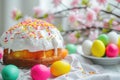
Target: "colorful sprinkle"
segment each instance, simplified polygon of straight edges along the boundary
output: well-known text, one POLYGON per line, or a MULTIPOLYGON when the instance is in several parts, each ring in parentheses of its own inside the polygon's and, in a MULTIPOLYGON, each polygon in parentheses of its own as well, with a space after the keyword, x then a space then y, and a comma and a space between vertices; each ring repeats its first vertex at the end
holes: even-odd
POLYGON ((92 71, 88 73, 90 74, 93 75, 91 74, 96 74, 96 72, 92 71))
MULTIPOLYGON (((24 32, 26 32, 28 35, 28 37, 39 38, 43 38, 42 34, 39 32, 40 33, 35 33, 37 29, 37 31, 39 31, 45 29, 50 35, 51 31, 50 33, 50 28, 56 28, 51 24, 49 24, 49 23, 42 20, 37 19, 33 19, 29 18, 15 25, 9 29, 6 33, 6 34, 10 34, 11 35, 15 33, 13 33, 16 29, 20 29, 18 32, 18 34, 20 34, 24 32)), ((24 38, 28 38, 23 35, 21 38, 23 39, 24 38)), ((7 39, 6 41, 6 39, 3 41, 7 42, 9 40, 7 39)), ((9 39, 13 39, 15 38, 11 38, 9 39)))

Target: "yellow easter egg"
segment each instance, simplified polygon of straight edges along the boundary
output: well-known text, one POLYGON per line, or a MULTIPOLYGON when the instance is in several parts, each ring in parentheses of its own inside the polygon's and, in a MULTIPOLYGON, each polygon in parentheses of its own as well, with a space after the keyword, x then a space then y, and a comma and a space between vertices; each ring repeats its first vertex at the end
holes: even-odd
POLYGON ((118 37, 118 44, 117 42, 119 49, 120 47, 120 34, 118 37))
POLYGON ((93 56, 97 57, 101 57, 104 56, 105 52, 105 46, 103 42, 99 40, 95 40, 93 43, 91 50, 93 56))
POLYGON ((71 67, 70 64, 64 61, 57 61, 53 63, 50 68, 50 71, 53 76, 59 76, 67 73, 70 72, 71 67))

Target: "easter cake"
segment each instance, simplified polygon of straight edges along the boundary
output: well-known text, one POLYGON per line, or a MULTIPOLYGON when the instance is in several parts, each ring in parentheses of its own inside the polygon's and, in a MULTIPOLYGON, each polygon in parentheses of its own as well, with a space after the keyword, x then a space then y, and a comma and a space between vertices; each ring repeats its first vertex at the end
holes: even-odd
POLYGON ((63 44, 63 39, 60 33, 55 26, 46 22, 42 20, 28 18, 24 20, 13 26, 8 29, 8 31, 4 32, 2 36, 1 37, 0 42, 4 49, 3 62, 5 64, 13 64, 22 67, 31 67, 36 64, 42 64, 47 65, 47 66, 51 64, 55 61, 62 59, 64 55, 63 55, 61 51, 62 51, 64 45, 63 44))

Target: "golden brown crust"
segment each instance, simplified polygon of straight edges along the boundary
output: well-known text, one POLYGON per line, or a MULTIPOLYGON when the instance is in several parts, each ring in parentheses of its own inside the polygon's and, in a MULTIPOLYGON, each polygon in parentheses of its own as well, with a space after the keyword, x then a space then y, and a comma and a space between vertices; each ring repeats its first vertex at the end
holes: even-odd
MULTIPOLYGON (((47 66, 49 66, 54 62, 62 59, 62 55, 61 54, 60 49, 58 49, 58 56, 54 56, 53 53, 51 53, 49 50, 48 53, 50 52, 51 54, 50 56, 50 54, 46 56, 48 57, 40 57, 39 59, 35 59, 31 58, 32 59, 28 58, 29 59, 21 58, 17 58, 19 57, 15 58, 13 54, 16 53, 11 50, 9 54, 8 51, 8 49, 5 49, 4 52, 3 59, 3 63, 6 64, 13 64, 19 67, 24 68, 30 68, 36 64, 43 64, 47 66)), ((43 53, 44 52, 40 53, 43 54, 43 53)), ((32 53, 35 54, 37 53, 32 53)), ((53 50, 52 52, 54 52, 53 50)), ((39 52, 38 54, 40 54, 39 52)), ((22 54, 22 51, 21 52, 22 54)))

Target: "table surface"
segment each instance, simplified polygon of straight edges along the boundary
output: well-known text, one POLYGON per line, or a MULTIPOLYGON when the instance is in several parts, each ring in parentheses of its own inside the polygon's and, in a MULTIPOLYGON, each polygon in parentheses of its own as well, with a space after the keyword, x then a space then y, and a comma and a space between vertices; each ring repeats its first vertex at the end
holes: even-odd
MULTIPOLYGON (((71 65, 71 71, 67 74, 57 77, 54 78, 52 77, 47 80, 120 80, 120 64, 112 65, 105 66, 104 64, 104 66, 96 64, 93 64, 93 62, 86 58, 80 55, 79 53, 74 53, 76 54, 72 54, 68 56, 64 59, 62 60, 69 62, 71 65), (82 68, 83 70, 80 69, 82 68)), ((32 80, 31 76, 30 75, 30 69, 20 69, 20 73, 18 79, 16 80, 32 80)), ((0 64, 0 72, 3 69, 4 65, 0 64)), ((0 80, 2 80, 2 77, 0 73, 0 80)))
MULTIPOLYGON (((54 78, 47 79, 50 80, 75 80, 73 79, 78 80, 120 80, 120 75, 119 77, 120 73, 120 64, 113 65, 109 66, 104 66, 93 64, 89 59, 85 59, 85 58, 77 54, 73 54, 69 56, 65 59, 64 60, 69 62, 71 64, 72 68, 70 73, 54 78), (80 67, 82 66, 85 72, 95 72, 95 74, 84 74, 77 68, 80 67)), ((32 78, 30 76, 30 69, 20 69, 20 74, 17 80, 32 80, 32 78)), ((0 72, 4 66, 5 65, 0 64, 0 72)), ((1 74, 0 76, 0 80, 2 80, 1 74)))

